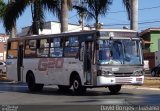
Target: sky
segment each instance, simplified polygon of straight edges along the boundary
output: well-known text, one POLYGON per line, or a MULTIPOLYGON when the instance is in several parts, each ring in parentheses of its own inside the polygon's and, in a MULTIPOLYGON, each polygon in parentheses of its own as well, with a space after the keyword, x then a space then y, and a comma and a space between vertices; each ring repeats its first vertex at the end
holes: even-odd
MULTIPOLYGON (((159 15, 160 7, 160 0, 138 0, 139 2, 139 11, 138 20, 139 24, 138 29, 139 32, 148 28, 155 27, 160 27, 160 13, 159 15)), ((122 0, 113 0, 113 4, 110 7, 110 9, 105 17, 100 17, 100 23, 103 23, 105 26, 105 28, 121 28, 124 26, 130 27, 128 26, 130 25, 123 25, 125 24, 129 24, 130 22, 128 19, 127 13, 123 4, 122 5, 122 0), (121 25, 116 25, 118 24, 123 24, 121 25)), ((17 21, 17 31, 20 32, 21 32, 21 28, 28 26, 30 26, 32 22, 31 13, 30 7, 28 7, 23 14, 19 18, 17 21)), ((76 24, 78 24, 79 18, 78 13, 77 15, 76 11, 73 11, 69 13, 69 23, 76 24)), ((58 21, 58 19, 52 15, 52 13, 46 11, 45 14, 45 20, 48 21, 58 21)), ((0 22, 0 33, 5 33, 2 22, 0 22)), ((87 21, 86 20, 85 25, 93 25, 94 23, 94 21, 87 21)), ((7 2, 9 0, 3 0, 7 2)))

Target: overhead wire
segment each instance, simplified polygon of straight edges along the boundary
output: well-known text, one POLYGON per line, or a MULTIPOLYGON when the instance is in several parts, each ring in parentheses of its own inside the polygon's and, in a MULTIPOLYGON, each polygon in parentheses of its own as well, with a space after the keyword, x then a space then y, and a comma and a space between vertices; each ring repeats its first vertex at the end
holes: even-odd
MULTIPOLYGON (((151 21, 147 22, 149 21, 145 22, 140 22, 137 24, 141 25, 146 24, 144 25, 154 23, 160 23, 160 19, 159 21, 151 21)), ((102 26, 116 26, 127 25, 131 25, 127 23, 125 24, 107 24, 109 25, 105 24, 102 26)))
MULTIPOLYGON (((154 20, 156 21, 152 21, 140 22, 137 24, 141 25, 143 25, 146 24, 144 25, 149 24, 156 23, 160 23, 160 20, 154 20)), ((148 10, 159 8, 160 8, 160 5, 156 6, 143 8, 140 8, 138 9, 139 11, 148 10)), ((123 24, 107 24, 109 25, 105 24, 102 26, 118 26, 131 25, 129 23, 125 23, 123 24)), ((125 11, 115 11, 111 12, 107 12, 110 13, 116 13, 127 12, 125 11)), ((71 19, 75 17, 77 17, 78 14, 75 15, 70 17, 69 19, 71 19)))
MULTIPOLYGON (((137 9, 140 11, 153 9, 158 8, 160 8, 160 6, 155 6, 151 7, 143 8, 137 9)), ((112 11, 107 13, 118 13, 127 12, 123 10, 124 11, 120 10, 122 11, 112 11)))

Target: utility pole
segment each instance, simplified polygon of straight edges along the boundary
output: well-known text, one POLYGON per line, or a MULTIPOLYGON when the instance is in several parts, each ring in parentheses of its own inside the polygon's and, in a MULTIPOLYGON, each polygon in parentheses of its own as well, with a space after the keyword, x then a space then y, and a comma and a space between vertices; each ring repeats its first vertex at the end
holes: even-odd
POLYGON ((131 0, 131 29, 137 31, 138 31, 138 0, 131 0))

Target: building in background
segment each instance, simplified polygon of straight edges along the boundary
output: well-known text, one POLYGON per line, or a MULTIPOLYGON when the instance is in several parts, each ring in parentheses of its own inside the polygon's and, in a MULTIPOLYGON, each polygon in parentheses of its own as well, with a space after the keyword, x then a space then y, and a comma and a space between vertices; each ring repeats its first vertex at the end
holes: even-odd
POLYGON ((157 60, 155 56, 155 52, 156 54, 159 50, 160 52, 160 28, 149 28, 145 30, 140 33, 141 38, 143 38, 145 44, 144 51, 144 59, 150 61, 148 62, 149 64, 149 68, 151 69, 156 66, 155 65, 155 64, 157 60))
POLYGON ((6 52, 7 44, 6 46, 7 42, 7 41, 9 37, 9 35, 4 34, 0 34, 0 61, 5 61, 6 59, 6 52))
POLYGON ((160 28, 149 28, 145 30, 140 33, 141 39, 142 37, 145 43, 145 50, 143 51, 148 52, 155 52, 160 50, 160 28))
MULTIPOLYGON (((60 29, 60 23, 59 22, 51 21, 47 21, 49 22, 45 22, 44 25, 42 32, 40 29, 39 31, 40 36, 41 34, 45 35, 50 34, 56 34, 61 32, 60 29)), ((82 30, 82 26, 81 25, 73 24, 68 24, 68 32, 72 32, 81 31, 82 30)), ((31 27, 29 26, 27 27, 22 28, 21 34, 20 32, 18 35, 18 36, 22 36, 31 35, 31 27)), ((90 28, 88 27, 84 27, 84 30, 90 30, 90 28)))

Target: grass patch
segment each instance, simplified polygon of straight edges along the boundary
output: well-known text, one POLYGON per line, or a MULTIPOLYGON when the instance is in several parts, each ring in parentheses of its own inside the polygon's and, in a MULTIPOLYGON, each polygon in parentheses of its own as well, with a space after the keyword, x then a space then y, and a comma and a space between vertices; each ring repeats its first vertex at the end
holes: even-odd
POLYGON ((144 82, 143 86, 148 87, 156 88, 160 88, 160 79, 145 79, 144 82))

